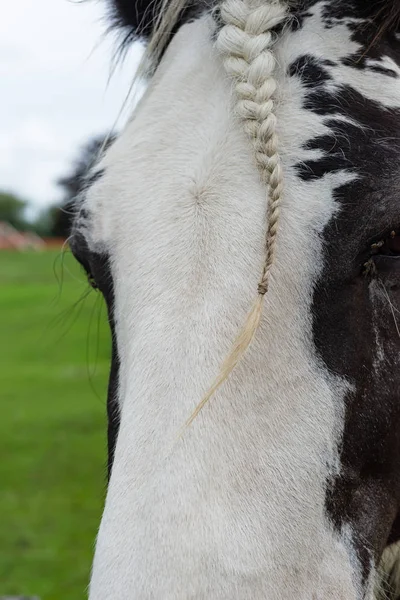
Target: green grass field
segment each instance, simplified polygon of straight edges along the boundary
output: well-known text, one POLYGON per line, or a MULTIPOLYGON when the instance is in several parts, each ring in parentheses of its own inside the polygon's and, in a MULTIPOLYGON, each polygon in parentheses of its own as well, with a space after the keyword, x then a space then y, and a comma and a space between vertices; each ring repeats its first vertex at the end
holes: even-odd
POLYGON ((59 252, 17 253, 2 251, 0 255, 0 523, 0 595, 32 595, 44 600, 76 600, 85 598, 95 535, 100 518, 105 489, 106 441, 105 403, 107 378, 109 363, 109 340, 104 307, 101 298, 93 291, 83 300, 75 304, 89 290, 85 279, 69 252, 62 261, 59 252))

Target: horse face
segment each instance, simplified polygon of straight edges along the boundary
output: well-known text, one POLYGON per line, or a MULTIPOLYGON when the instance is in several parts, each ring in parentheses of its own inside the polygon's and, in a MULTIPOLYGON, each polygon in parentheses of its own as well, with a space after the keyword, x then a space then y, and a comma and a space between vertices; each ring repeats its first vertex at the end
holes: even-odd
POLYGON ((399 331, 397 326, 400 289, 399 135, 400 131, 400 42, 394 32, 378 34, 381 26, 371 22, 368 3, 309 1, 279 36, 275 46, 277 69, 276 117, 285 184, 275 261, 260 328, 243 360, 179 442, 176 435, 213 378, 251 304, 264 256, 266 191, 255 164, 252 147, 234 114, 235 98, 214 46, 215 25, 207 13, 179 28, 130 123, 100 163, 97 179, 87 192, 74 227, 72 248, 107 299, 114 342, 109 401, 110 485, 96 550, 91 590, 92 600, 144 598, 243 598, 278 600, 349 600, 374 597, 378 565, 386 544, 397 540, 400 487, 399 331))

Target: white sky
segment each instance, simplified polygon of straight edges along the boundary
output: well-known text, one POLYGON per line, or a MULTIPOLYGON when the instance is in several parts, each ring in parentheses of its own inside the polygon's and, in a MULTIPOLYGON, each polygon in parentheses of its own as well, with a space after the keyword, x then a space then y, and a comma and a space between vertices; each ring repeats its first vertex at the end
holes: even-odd
POLYGON ((57 203, 61 195, 55 184, 57 178, 67 173, 72 160, 81 146, 93 135, 104 133, 111 128, 121 109, 140 55, 140 46, 135 45, 130 55, 108 84, 115 38, 102 35, 106 29, 105 12, 105 0, 91 0, 83 3, 78 0, 13 0, 2 4, 0 23, 0 189, 13 191, 34 204, 36 210, 51 203, 57 203))

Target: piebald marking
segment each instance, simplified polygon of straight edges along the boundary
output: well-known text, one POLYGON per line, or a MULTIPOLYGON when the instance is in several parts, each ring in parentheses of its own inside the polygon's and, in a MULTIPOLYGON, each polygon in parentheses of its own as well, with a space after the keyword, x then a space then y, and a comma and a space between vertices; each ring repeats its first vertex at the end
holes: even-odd
MULTIPOLYGON (((357 261, 367 239, 396 221, 396 156, 393 143, 400 106, 399 59, 393 40, 373 49, 372 59, 365 58, 364 22, 358 0, 311 0, 284 29, 286 4, 230 0, 221 5, 221 31, 209 15, 191 14, 169 41, 186 3, 172 0, 159 17, 160 26, 149 45, 153 58, 168 47, 133 118, 99 165, 100 174, 85 198, 75 230, 89 267, 94 267, 112 312, 118 377, 112 380, 121 419, 106 504, 98 537, 89 600, 202 600, 373 600, 380 573, 376 563, 396 515, 396 439, 391 428, 397 408, 385 386, 376 387, 397 364, 386 347, 391 331, 379 294, 371 313, 371 294, 376 287, 358 275, 357 261), (212 391, 215 397, 176 445, 176 432, 199 401, 227 353, 227 364, 212 391), (265 310, 252 311, 243 338, 233 341, 245 319, 259 278, 273 256, 272 269, 266 268, 265 310), (364 352, 358 333, 371 329, 371 351, 364 352), (380 160, 390 178, 375 170, 380 160), (272 248, 265 252, 266 228, 272 248), (383 465, 377 476, 376 459, 383 465)), ((391 570, 388 550, 383 557, 395 590, 399 587, 396 562, 391 570)))
POLYGON ((357 600, 360 581, 350 533, 341 539, 323 515, 327 476, 336 470, 346 383, 328 375, 313 352, 310 314, 313 282, 321 269, 319 235, 335 210, 332 190, 353 176, 340 172, 317 184, 298 181, 295 164, 311 154, 304 146, 310 131, 326 131, 322 118, 302 110, 302 87, 296 80, 287 80, 284 69, 300 44, 312 44, 298 35, 284 37, 280 44, 279 89, 286 99, 276 108, 286 183, 275 262, 265 310, 256 339, 243 360, 166 461, 165 453, 208 384, 245 318, 265 257, 265 188, 249 147, 246 133, 233 116, 236 100, 212 40, 212 21, 207 17, 185 26, 176 34, 134 119, 103 161, 104 177, 94 185, 85 203, 93 218, 89 239, 92 249, 108 247, 115 286, 116 335, 121 365, 119 380, 121 423, 107 499, 97 543, 90 593, 91 600, 199 599, 310 600, 310 591, 323 600, 357 600))

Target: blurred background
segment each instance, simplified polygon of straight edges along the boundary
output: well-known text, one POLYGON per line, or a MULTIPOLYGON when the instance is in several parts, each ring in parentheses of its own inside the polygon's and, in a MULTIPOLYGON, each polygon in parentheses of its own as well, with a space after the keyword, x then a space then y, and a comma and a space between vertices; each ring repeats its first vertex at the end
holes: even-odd
POLYGON ((96 157, 105 137, 120 130, 129 110, 121 111, 142 51, 140 45, 134 45, 122 64, 116 65, 117 38, 107 34, 106 0, 20 0, 2 5, 0 25, 0 425, 0 596, 24 596, 50 600, 77 600, 86 596, 93 546, 105 495, 106 457, 106 431, 105 408, 110 347, 105 308, 100 296, 91 289, 67 248, 71 202, 80 187, 83 175, 96 157))

